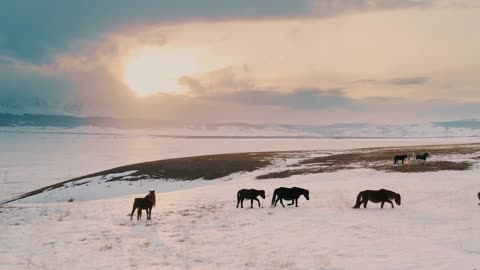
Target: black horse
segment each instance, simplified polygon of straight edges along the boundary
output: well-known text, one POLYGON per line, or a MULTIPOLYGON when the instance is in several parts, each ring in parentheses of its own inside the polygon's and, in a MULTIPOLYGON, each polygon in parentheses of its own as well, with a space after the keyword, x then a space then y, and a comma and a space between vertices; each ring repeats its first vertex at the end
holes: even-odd
POLYGON ((237 205, 236 207, 237 209, 240 203, 242 209, 243 207, 243 202, 245 199, 249 200, 247 199, 251 200, 251 208, 253 208, 253 202, 255 199, 258 203, 259 208, 260 206, 260 202, 257 198, 257 196, 261 196, 264 200, 265 198, 265 191, 263 190, 249 189, 242 189, 237 192, 237 205))
POLYGON ((403 165, 404 163, 404 161, 407 157, 407 155, 397 155, 395 156, 394 157, 394 164, 396 164, 400 161, 401 161, 403 165))
POLYGON ((417 155, 416 158, 418 160, 422 160, 426 161, 427 158, 431 156, 430 153, 427 152, 422 155, 417 155))
POLYGON ((365 209, 369 200, 372 202, 377 203, 381 202, 381 208, 383 208, 385 202, 390 203, 393 209, 394 205, 391 200, 394 199, 397 205, 401 205, 401 197, 399 193, 396 193, 392 191, 384 189, 379 189, 381 190, 366 190, 362 191, 358 194, 355 206, 352 208, 359 208, 362 203, 363 203, 365 209))
POLYGON ((132 211, 130 216, 132 221, 133 214, 137 208, 137 219, 138 221, 141 217, 141 212, 144 208, 145 209, 147 213, 147 220, 151 220, 151 213, 152 207, 154 207, 156 202, 155 193, 154 189, 153 191, 149 191, 149 194, 147 195, 143 198, 135 198, 132 211))
POLYGON ((298 207, 298 200, 301 195, 303 195, 308 201, 309 199, 309 192, 308 190, 296 187, 288 188, 284 187, 280 187, 280 188, 275 189, 272 197, 272 206, 276 207, 276 206, 279 200, 281 204, 284 208, 283 199, 293 201, 287 205, 291 205, 295 204, 296 207, 298 207))

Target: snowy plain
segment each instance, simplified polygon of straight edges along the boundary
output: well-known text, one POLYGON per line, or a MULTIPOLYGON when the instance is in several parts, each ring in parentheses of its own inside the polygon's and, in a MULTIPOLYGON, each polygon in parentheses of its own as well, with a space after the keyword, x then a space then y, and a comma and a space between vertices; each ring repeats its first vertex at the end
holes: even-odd
MULTIPOLYGON (((0 269, 64 269, 65 265, 70 269, 478 269, 480 262, 480 213, 476 198, 476 192, 480 184, 477 167, 474 171, 411 174, 385 173, 363 169, 322 174, 290 177, 286 179, 253 180, 253 174, 235 175, 231 181, 217 182, 207 186, 161 193, 157 193, 157 206, 153 209, 152 220, 129 221, 129 214, 134 196, 128 196, 97 200, 75 201, 71 203, 17 203, 1 209, 0 269), (379 205, 370 203, 367 209, 352 209, 358 190, 385 188, 402 193, 402 206, 380 209, 379 205), (269 207, 273 189, 280 186, 299 186, 310 190, 310 201, 300 198, 299 207, 269 207), (262 208, 253 208, 235 209, 235 196, 238 189, 251 187, 267 190, 266 200, 261 200, 262 208)), ((153 183, 147 188, 161 188, 153 183)))
MULTIPOLYGON (((182 182, 146 180, 134 184, 110 182, 108 187, 101 180, 91 185, 50 192, 5 205, 0 208, 0 269, 272 269, 480 269, 480 211, 476 194, 480 189, 480 169, 477 163, 472 170, 419 173, 389 173, 362 168, 331 173, 302 175, 281 179, 255 180, 255 176, 268 172, 269 168, 247 173, 237 173, 219 180, 182 182), (377 204, 370 203, 367 209, 352 209, 359 190, 380 188, 393 190, 402 194, 402 205, 383 209, 377 204), (299 186, 310 190, 310 201, 300 198, 299 207, 269 207, 273 190, 281 186, 299 186), (157 204, 153 211, 152 220, 129 221, 133 198, 143 196, 153 188, 157 194, 157 204), (236 192, 242 188, 264 189, 267 195, 260 208, 249 209, 249 202, 244 203, 244 209, 236 209, 236 192), (65 202, 73 195, 77 196, 74 202, 65 202)), ((71 166, 83 174, 134 162, 192 155, 238 152, 284 150, 323 150, 331 152, 342 152, 353 148, 389 146, 444 144, 478 142, 478 138, 398 139, 190 139, 152 138, 141 136, 70 135, 46 134, 38 144, 37 135, 19 140, 10 138, 12 144, 4 144, 10 157, 5 159, 2 154, 2 163, 18 168, 20 175, 27 175, 31 164, 37 174, 31 181, 41 176, 45 178, 37 183, 41 186, 69 178, 60 175, 54 179, 51 175, 61 168, 71 166)), ((449 158, 463 160, 461 156, 449 158)))

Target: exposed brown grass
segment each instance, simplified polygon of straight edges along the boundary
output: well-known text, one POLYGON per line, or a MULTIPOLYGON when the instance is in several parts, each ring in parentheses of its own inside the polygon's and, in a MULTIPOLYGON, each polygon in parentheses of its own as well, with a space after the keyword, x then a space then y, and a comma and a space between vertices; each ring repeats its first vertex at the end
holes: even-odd
POLYGON ((308 158, 296 164, 291 165, 289 169, 258 176, 257 179, 261 179, 284 178, 296 175, 312 174, 319 173, 326 173, 358 167, 371 168, 377 170, 389 172, 427 172, 447 170, 469 170, 473 164, 469 162, 435 161, 433 162, 428 162, 424 165, 393 165, 393 156, 413 152, 420 154, 427 152, 435 156, 472 154, 480 151, 480 144, 462 144, 460 145, 438 145, 426 146, 404 147, 393 147, 371 148, 359 149, 352 152, 312 158, 308 158), (308 166, 308 168, 294 168, 300 166, 308 166))
POLYGON ((424 172, 432 172, 448 170, 461 171, 470 169, 473 163, 465 161, 461 162, 443 161, 435 161, 433 162, 428 162, 424 165, 389 165, 391 164, 385 165, 379 165, 369 167, 377 170, 391 172, 411 173, 424 172))
POLYGON ((214 155, 179 158, 140 163, 119 167, 72 179, 32 191, 3 203, 6 203, 38 194, 45 191, 63 187, 67 183, 91 177, 102 176, 110 174, 119 173, 136 170, 136 172, 127 178, 121 177, 113 178, 107 181, 136 181, 144 179, 162 179, 191 180, 200 179, 209 180, 221 178, 237 172, 250 172, 267 166, 271 164, 271 160, 275 153, 273 152, 267 152, 263 153, 242 153, 214 155))

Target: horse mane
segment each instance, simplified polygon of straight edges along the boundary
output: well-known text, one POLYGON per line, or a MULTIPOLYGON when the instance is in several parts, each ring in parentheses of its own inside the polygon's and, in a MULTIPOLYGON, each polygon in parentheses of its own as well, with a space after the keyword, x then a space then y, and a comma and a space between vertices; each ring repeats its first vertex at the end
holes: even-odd
POLYGON ((151 198, 153 208, 154 206, 155 208, 156 202, 156 197, 154 192, 152 197, 154 198, 151 198))

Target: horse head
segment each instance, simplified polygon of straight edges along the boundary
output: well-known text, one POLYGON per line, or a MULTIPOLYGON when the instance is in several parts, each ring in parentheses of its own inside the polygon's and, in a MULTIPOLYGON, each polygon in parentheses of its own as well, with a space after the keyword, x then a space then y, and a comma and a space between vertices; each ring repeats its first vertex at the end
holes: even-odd
POLYGON ((155 206, 156 200, 155 194, 155 190, 151 190, 150 192, 149 190, 149 194, 148 196, 150 200, 151 201, 153 206, 155 206))
POLYGON ((305 190, 303 194, 306 199, 309 200, 309 190, 305 190))
POLYGON ((397 205, 401 205, 401 197, 399 193, 396 193, 395 197, 395 201, 397 205))
POLYGON ((260 195, 264 200, 265 198, 265 191, 264 190, 260 190, 260 195))

